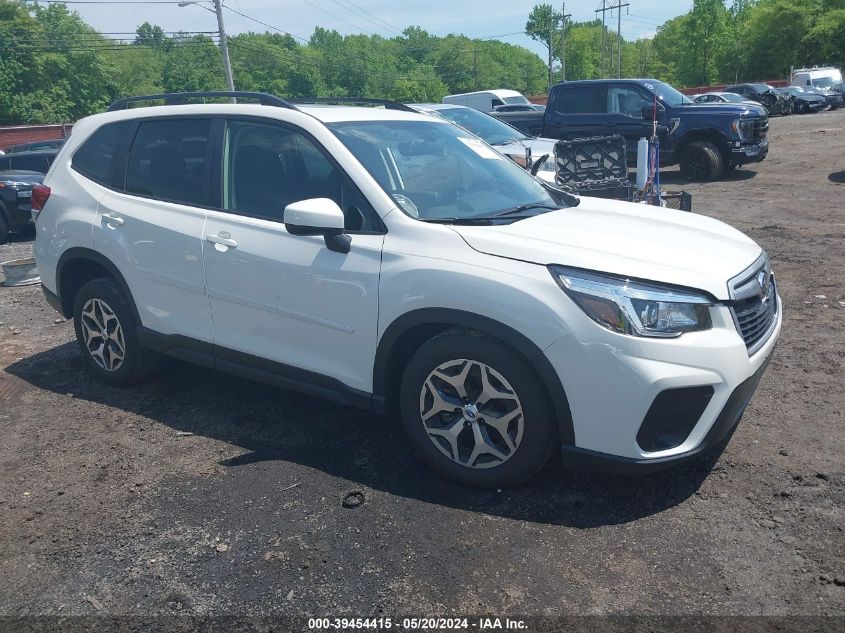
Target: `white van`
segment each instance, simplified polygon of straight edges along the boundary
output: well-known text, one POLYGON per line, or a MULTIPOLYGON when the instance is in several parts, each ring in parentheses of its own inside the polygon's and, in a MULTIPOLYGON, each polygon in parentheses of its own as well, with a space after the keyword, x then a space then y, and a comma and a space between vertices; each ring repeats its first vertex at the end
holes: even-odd
POLYGON ((442 103, 471 107, 486 113, 492 111, 498 106, 513 104, 530 104, 529 100, 523 95, 517 91, 506 89, 497 89, 493 90, 479 91, 446 96, 442 99, 442 103))
POLYGON ((843 82, 841 70, 834 67, 813 67, 812 69, 804 68, 794 70, 792 78, 791 85, 803 87, 817 87, 826 90, 835 86, 841 86, 843 82))

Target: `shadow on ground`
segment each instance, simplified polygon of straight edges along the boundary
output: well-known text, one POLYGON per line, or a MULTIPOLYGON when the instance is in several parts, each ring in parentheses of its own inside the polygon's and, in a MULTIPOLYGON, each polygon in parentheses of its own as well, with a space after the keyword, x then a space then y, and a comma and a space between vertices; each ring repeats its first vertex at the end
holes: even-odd
MULTIPOLYGON (((670 185, 682 185, 682 189, 686 186, 687 188, 700 186, 701 183, 692 183, 681 176, 680 172, 676 170, 670 171, 661 171, 660 178, 660 182, 661 186, 670 185)), ((757 172, 750 169, 738 168, 733 170, 726 172, 717 180, 725 182, 740 182, 752 179, 757 176, 757 172)))
POLYGON ((134 413, 174 429, 220 440, 243 449, 245 453, 220 463, 233 470, 230 476, 237 477, 237 470, 259 462, 275 460, 300 464, 355 483, 401 497, 508 518, 583 528, 630 522, 671 508, 694 494, 719 459, 719 448, 679 467, 643 477, 627 477, 566 471, 555 458, 537 478, 516 490, 501 493, 474 490, 452 485, 433 475, 411 451, 397 421, 180 362, 166 360, 158 377, 147 384, 121 389, 99 383, 87 372, 75 343, 68 343, 13 363, 6 371, 38 388, 134 413))

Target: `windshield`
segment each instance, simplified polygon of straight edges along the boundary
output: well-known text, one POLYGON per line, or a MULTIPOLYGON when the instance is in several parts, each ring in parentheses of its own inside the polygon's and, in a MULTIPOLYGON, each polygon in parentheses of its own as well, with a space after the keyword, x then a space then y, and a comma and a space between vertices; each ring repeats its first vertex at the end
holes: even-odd
POLYGON ((690 99, 668 84, 658 81, 650 81, 645 83, 645 87, 652 89, 658 96, 661 100, 673 106, 693 103, 690 99))
POLYGON ((507 104, 528 104, 530 103, 527 98, 522 95, 515 95, 517 96, 503 97, 502 100, 507 104))
POLYGON ((834 78, 830 77, 822 77, 817 79, 812 80, 813 85, 820 88, 830 88, 838 86, 843 82, 838 81, 834 78))
POLYGON ((456 221, 489 217, 512 210, 530 209, 535 213, 546 208, 560 208, 541 184, 515 163, 463 129, 437 121, 367 121, 332 123, 327 125, 408 216, 430 221, 456 221))
POLYGON ((444 108, 433 111, 439 116, 459 125, 488 143, 492 145, 499 145, 518 140, 524 140, 530 138, 516 129, 493 117, 472 108, 458 107, 454 108, 444 108))

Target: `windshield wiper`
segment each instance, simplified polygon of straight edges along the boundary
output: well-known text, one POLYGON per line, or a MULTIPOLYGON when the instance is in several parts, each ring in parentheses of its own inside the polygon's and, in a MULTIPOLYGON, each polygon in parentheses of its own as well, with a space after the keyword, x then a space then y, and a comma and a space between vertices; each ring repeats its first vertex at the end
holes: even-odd
POLYGON ((526 211, 532 209, 557 210, 561 208, 558 206, 541 203, 529 203, 521 205, 495 213, 485 217, 492 218, 496 218, 509 217, 521 214, 526 211))
POLYGON ((485 217, 450 218, 416 218, 420 221, 429 223, 463 225, 489 225, 493 223, 490 215, 485 217))

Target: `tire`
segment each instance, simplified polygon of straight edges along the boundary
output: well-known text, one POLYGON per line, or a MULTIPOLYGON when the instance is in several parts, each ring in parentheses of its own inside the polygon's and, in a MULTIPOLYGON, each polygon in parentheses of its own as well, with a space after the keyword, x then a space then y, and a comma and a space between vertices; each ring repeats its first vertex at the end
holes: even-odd
POLYGON ((725 161, 717 146, 713 143, 708 141, 697 141, 689 144, 683 151, 680 158, 680 167, 682 176, 687 180, 694 182, 705 182, 715 180, 721 176, 725 169, 725 161))
POLYGON ((545 465, 558 443, 558 431, 546 395, 528 361, 498 340, 469 331, 453 329, 435 337, 421 346, 406 366, 400 389, 400 410, 405 431, 413 446, 430 468, 443 477, 459 484, 482 488, 495 488, 516 486, 530 479, 545 465), (486 388, 482 390, 482 375, 486 376, 486 388), (486 399, 485 391, 496 397, 486 399))
POLYGON ((9 236, 10 232, 9 225, 2 208, 0 208, 0 244, 4 244, 7 240, 9 236))
POLYGON ((117 386, 129 386, 149 378, 155 371, 158 359, 156 354, 140 345, 137 335, 137 323, 131 305, 116 281, 111 278, 97 278, 84 284, 75 298, 73 312, 74 326, 79 347, 86 364, 100 381, 117 386))

